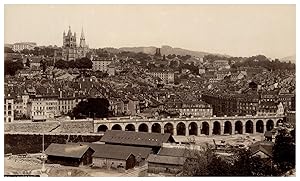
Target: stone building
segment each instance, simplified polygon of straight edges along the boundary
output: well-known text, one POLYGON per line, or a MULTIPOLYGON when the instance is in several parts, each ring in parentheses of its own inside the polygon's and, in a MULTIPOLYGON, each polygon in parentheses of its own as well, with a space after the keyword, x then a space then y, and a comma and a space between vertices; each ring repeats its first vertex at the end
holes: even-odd
POLYGON ((54 118, 54 117, 59 115, 59 112, 57 108, 58 102, 58 96, 53 96, 49 95, 51 96, 38 96, 32 97, 29 103, 28 104, 28 112, 30 117, 33 121, 37 119, 40 120, 45 120, 50 118, 54 118))
POLYGON ((13 96, 12 98, 9 94, 8 96, 5 96, 4 101, 4 121, 5 123, 9 122, 13 122, 14 120, 14 101, 13 96))
POLYGON ((63 40, 62 53, 63 59, 68 61, 72 60, 76 60, 78 58, 86 57, 86 53, 87 53, 89 49, 86 43, 84 34, 82 29, 79 45, 77 47, 76 36, 76 32, 74 32, 74 35, 71 31, 71 29, 70 26, 67 35, 64 31, 63 36, 63 40))

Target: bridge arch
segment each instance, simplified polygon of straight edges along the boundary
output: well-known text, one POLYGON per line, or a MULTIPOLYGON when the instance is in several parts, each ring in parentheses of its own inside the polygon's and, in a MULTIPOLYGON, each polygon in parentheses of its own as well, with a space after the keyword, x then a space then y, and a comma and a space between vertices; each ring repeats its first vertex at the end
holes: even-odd
POLYGON ((125 127, 125 131, 135 131, 135 126, 132 124, 127 124, 125 127))
POLYGON ((250 120, 248 120, 245 125, 246 129, 245 128, 246 133, 253 133, 253 122, 250 120))
POLYGON ((108 128, 106 125, 100 125, 97 130, 97 132, 104 132, 109 129, 108 128))
POLYGON ((259 133, 264 133, 264 122, 262 120, 258 120, 256 123, 256 132, 259 133))
POLYGON ((171 133, 172 136, 174 134, 173 129, 174 131, 174 127, 173 124, 168 122, 168 124, 167 122, 164 126, 164 133, 171 133))
POLYGON ((114 124, 111 129, 112 130, 122 130, 122 127, 118 124, 114 124))
POLYGON ((213 134, 218 135, 222 134, 221 133, 221 125, 219 121, 214 121, 213 124, 213 134))
POLYGON ((230 121, 225 121, 224 126, 224 134, 232 134, 232 125, 230 121))
POLYGON ((202 122, 202 125, 201 134, 209 135, 209 131, 210 127, 208 122, 202 122))
POLYGON ((268 120, 266 124, 266 129, 267 131, 271 131, 274 127, 274 121, 272 120, 268 120))
POLYGON ((235 133, 238 134, 243 134, 243 125, 241 121, 236 121, 235 124, 235 133))
POLYGON ((159 123, 156 123, 152 124, 151 128, 151 132, 154 133, 161 133, 161 125, 159 123))
POLYGON ((189 135, 196 135, 197 137, 198 133, 198 127, 197 123, 193 122, 191 122, 188 127, 189 133, 189 135))
POLYGON ((143 123, 139 125, 138 130, 140 132, 148 132, 149 130, 148 125, 144 123, 143 123))
POLYGON ((181 135, 185 136, 186 134, 186 126, 183 122, 179 122, 176 127, 177 133, 177 135, 181 135))

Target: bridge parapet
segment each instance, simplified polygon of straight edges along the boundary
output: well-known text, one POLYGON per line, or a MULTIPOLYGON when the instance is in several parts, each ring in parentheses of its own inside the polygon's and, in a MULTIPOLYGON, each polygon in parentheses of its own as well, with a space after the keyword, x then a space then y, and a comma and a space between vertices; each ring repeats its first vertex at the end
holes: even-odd
POLYGON ((140 119, 135 118, 119 119, 120 118, 114 119, 105 119, 107 118, 102 119, 94 120, 94 123, 101 123, 105 122, 109 123, 120 122, 120 123, 125 122, 123 123, 130 122, 166 122, 170 121, 174 122, 181 121, 197 121, 222 120, 244 120, 249 119, 253 120, 266 119, 281 119, 285 117, 284 115, 264 116, 255 116, 247 115, 245 116, 229 116, 219 117, 195 117, 189 118, 185 117, 171 118, 157 118, 155 119, 151 118, 147 119, 139 118, 140 119))

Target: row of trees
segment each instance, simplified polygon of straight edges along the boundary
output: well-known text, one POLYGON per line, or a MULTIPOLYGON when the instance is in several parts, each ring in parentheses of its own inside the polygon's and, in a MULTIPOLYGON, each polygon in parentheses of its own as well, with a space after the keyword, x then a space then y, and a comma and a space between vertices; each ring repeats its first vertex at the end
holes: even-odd
POLYGON ((258 67, 260 66, 270 70, 280 70, 286 69, 291 70, 295 70, 295 64, 293 64, 290 62, 282 62, 278 60, 280 59, 271 60, 267 58, 267 57, 263 55, 259 55, 248 57, 227 57, 218 55, 214 55, 210 54, 209 55, 205 55, 203 58, 204 61, 212 62, 216 60, 228 60, 231 65, 232 60, 233 61, 237 62, 236 63, 232 65, 235 67, 258 67))
POLYGON ((57 61, 56 61, 54 66, 57 68, 62 69, 74 68, 83 69, 91 69, 93 65, 93 63, 89 58, 83 57, 84 58, 77 59, 74 61, 75 60, 67 61, 61 59, 57 61))

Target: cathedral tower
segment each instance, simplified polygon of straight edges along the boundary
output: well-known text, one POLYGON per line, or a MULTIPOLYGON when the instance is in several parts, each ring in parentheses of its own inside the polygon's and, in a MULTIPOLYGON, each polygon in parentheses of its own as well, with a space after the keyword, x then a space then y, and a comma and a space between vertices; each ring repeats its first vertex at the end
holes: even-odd
POLYGON ((64 31, 63 36, 63 55, 64 59, 68 61, 73 60, 75 60, 77 57, 77 50, 76 37, 76 33, 72 34, 70 25, 69 28, 67 35, 66 35, 64 31))
POLYGON ((76 37, 76 33, 75 31, 73 35, 72 33, 70 25, 67 34, 64 31, 63 34, 63 43, 62 50, 63 48, 62 54, 63 58, 68 61, 72 60, 76 60, 78 58, 86 57, 86 55, 88 51, 88 47, 86 44, 83 28, 82 29, 79 45, 77 47, 76 37))

